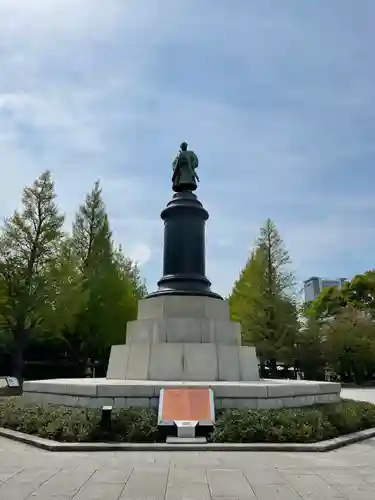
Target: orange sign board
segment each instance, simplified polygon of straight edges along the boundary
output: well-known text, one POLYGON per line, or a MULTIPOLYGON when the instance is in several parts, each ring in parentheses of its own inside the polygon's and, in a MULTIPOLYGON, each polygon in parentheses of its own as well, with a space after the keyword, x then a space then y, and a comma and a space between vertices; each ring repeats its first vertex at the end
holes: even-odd
POLYGON ((159 409, 159 425, 171 425, 176 421, 194 421, 198 422, 202 425, 212 425, 215 417, 214 410, 214 401, 212 388, 165 388, 160 390, 159 409))

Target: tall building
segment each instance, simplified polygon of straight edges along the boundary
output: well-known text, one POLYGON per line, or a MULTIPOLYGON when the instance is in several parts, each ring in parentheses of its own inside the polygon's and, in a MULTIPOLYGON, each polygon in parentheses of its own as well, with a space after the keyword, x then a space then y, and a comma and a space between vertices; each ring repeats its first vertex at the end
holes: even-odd
POLYGON ((326 279, 318 277, 312 277, 305 281, 304 282, 304 297, 305 303, 314 300, 320 293, 323 289, 332 287, 336 287, 340 289, 347 280, 346 278, 332 279, 326 279))

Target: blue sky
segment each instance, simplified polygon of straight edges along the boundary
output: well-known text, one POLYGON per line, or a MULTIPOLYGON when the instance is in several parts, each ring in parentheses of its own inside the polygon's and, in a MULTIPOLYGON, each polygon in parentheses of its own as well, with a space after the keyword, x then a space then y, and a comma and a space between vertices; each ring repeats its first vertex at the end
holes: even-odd
POLYGON ((159 214, 171 196, 171 163, 182 139, 199 155, 199 197, 210 213, 207 229, 207 274, 216 292, 228 294, 244 263, 266 217, 273 218, 291 255, 298 281, 316 275, 328 277, 349 276, 374 267, 375 241, 375 63, 375 2, 371 0, 304 0, 210 0, 0 0, 0 159, 1 163, 0 216, 10 215, 19 203, 21 189, 45 169, 52 170, 61 207, 70 223, 77 207, 98 177, 101 181, 115 239, 132 256, 139 260, 150 291, 161 274, 163 229, 159 214))

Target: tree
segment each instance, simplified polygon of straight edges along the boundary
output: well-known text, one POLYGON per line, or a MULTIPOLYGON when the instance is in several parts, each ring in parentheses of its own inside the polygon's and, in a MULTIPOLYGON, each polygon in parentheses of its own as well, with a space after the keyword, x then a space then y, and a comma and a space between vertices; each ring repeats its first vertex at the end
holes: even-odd
POLYGON ((348 305, 359 311, 361 311, 375 319, 375 271, 371 270, 364 273, 356 275, 351 281, 344 284, 340 289, 333 287, 323 289, 319 295, 308 306, 306 310, 307 315, 316 319, 323 320, 335 317, 343 311, 348 305))
POLYGON ((295 338, 298 327, 297 311, 295 303, 291 294, 295 281, 293 274, 288 268, 290 264, 290 257, 273 222, 269 218, 262 228, 254 250, 235 284, 229 299, 232 319, 241 322, 244 342, 255 345, 262 364, 269 365, 272 376, 276 376, 277 366, 277 361, 292 363, 295 338))
POLYGON ((21 211, 15 211, 12 217, 6 220, 0 238, 0 313, 4 324, 13 335, 12 364, 12 374, 22 380, 23 354, 31 334, 44 320, 42 312, 47 301, 52 302, 57 289, 53 283, 53 269, 55 268, 63 235, 62 228, 65 216, 59 214, 54 187, 50 172, 46 171, 30 187, 26 187, 23 192, 21 211))
POLYGON ((43 335, 54 333, 52 334, 63 339, 63 332, 74 324, 77 315, 85 306, 87 302, 87 293, 83 285, 83 277, 78 268, 78 261, 73 251, 71 238, 66 237, 62 240, 56 260, 52 263, 49 275, 51 287, 53 291, 40 306, 40 314, 45 319, 38 330, 43 335))
POLYGON ((258 328, 263 329, 264 325, 264 292, 266 288, 265 273, 265 262, 263 249, 259 247, 253 249, 249 258, 238 279, 234 284, 232 292, 228 298, 231 316, 232 321, 241 322, 242 330, 242 340, 244 344, 251 344, 253 339, 254 329, 258 328))
POLYGON ((325 380, 326 355, 323 330, 320 323, 313 318, 309 318, 305 327, 301 328, 297 333, 296 340, 296 362, 299 368, 303 373, 305 379, 312 380, 325 380))
POLYGON ((77 342, 77 353, 82 360, 104 358, 110 346, 116 343, 123 343, 125 339, 125 330, 127 321, 135 319, 138 294, 142 293, 142 286, 139 278, 138 269, 122 255, 121 249, 114 248, 107 214, 99 182, 96 182, 91 192, 86 196, 86 200, 77 213, 73 228, 72 247, 78 263, 78 268, 82 275, 83 286, 87 299, 85 306, 77 318, 75 326, 68 335, 71 343, 77 342))
POLYGON ((123 305, 123 311, 128 319, 135 319, 137 315, 138 305, 138 301, 147 295, 147 289, 144 281, 141 277, 138 265, 129 258, 124 255, 121 246, 114 251, 114 260, 117 271, 122 284, 124 296, 123 305))
POLYGON ((286 296, 290 296, 296 283, 295 277, 292 271, 290 270, 291 260, 290 256, 278 231, 271 219, 267 219, 263 227, 261 228, 260 235, 257 240, 257 246, 262 247, 265 253, 266 265, 265 274, 267 282, 268 292, 270 294, 286 296))
POLYGON ((375 318, 375 270, 371 270, 361 274, 356 275, 350 282, 345 284, 343 290, 344 296, 349 304, 351 305, 356 309, 364 312, 373 318, 375 318))
POLYGON ((349 306, 344 309, 337 316, 322 326, 326 347, 327 359, 334 372, 339 375, 340 379, 344 382, 352 382, 361 383, 367 379, 372 378, 375 366, 375 325, 372 319, 367 317, 363 312, 357 310, 353 307, 349 306))
POLYGON ((334 287, 330 287, 322 290, 320 294, 312 301, 308 304, 305 310, 307 317, 313 318, 319 320, 324 320, 334 316, 347 306, 348 302, 343 291, 334 287))

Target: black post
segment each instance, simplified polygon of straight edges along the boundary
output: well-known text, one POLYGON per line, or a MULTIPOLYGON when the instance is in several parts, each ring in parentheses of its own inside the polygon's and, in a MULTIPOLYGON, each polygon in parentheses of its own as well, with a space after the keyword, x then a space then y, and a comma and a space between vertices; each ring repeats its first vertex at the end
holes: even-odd
POLYGON ((222 300, 221 296, 211 291, 211 284, 205 275, 205 223, 209 215, 195 195, 190 191, 182 191, 176 193, 161 214, 161 217, 164 221, 164 246, 163 275, 158 284, 158 290, 148 295, 150 297, 165 295, 195 295, 208 296, 222 300))
POLYGON ((102 409, 100 424, 100 428, 104 431, 106 432, 110 432, 111 430, 112 410, 112 406, 103 406, 102 409))

